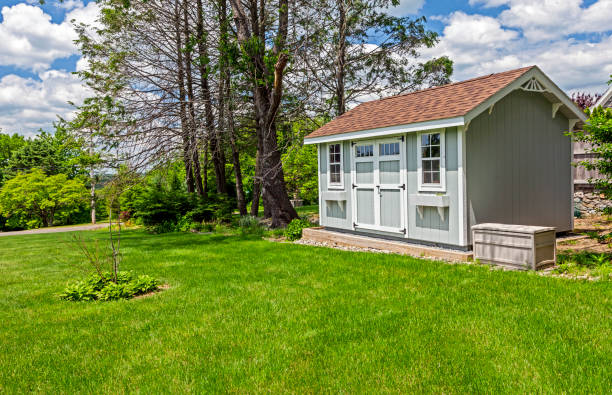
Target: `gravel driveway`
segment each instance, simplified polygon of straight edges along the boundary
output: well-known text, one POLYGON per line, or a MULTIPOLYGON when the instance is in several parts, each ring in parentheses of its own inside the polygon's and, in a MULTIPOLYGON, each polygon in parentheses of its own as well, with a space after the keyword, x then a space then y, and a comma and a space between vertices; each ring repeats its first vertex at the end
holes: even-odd
POLYGON ((20 231, 0 232, 0 237, 7 236, 19 235, 36 234, 57 233, 77 231, 95 230, 109 227, 108 226, 108 223, 102 223, 100 224, 91 224, 68 226, 55 227, 24 230, 20 231))

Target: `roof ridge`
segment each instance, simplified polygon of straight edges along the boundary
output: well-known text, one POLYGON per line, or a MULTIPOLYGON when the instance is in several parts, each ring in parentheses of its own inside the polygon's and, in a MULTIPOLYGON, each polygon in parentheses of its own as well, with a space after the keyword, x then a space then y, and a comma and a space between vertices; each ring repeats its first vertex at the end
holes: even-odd
MULTIPOLYGON (((423 89, 390 96, 378 99, 379 101, 401 97, 404 97, 409 95, 421 93, 427 91, 431 91, 439 89, 471 82, 476 81, 482 79, 489 78, 496 75, 507 74, 523 70, 527 71, 537 66, 534 65, 524 67, 506 71, 480 76, 465 80, 454 82, 447 84, 423 89)), ((369 102, 359 103, 362 104, 369 102)))

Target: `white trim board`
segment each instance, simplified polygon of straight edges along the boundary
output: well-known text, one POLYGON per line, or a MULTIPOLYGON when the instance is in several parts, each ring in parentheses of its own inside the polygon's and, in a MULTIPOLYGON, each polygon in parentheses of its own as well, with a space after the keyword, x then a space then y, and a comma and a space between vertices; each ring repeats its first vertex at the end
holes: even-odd
POLYGON ((597 102, 596 102, 592 108, 598 107, 599 106, 603 106, 612 96, 612 86, 610 86, 597 102))
POLYGON ((449 118, 431 121, 392 126, 383 128, 372 129, 346 133, 304 139, 304 145, 358 139, 374 138, 405 133, 444 128, 464 125, 464 117, 455 117, 453 118, 449 118))

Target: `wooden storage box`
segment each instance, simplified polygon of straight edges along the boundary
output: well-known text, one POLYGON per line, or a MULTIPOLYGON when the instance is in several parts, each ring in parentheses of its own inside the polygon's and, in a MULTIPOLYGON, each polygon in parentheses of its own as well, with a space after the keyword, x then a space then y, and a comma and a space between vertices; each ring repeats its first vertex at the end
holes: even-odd
POLYGON ((554 227, 549 227, 485 223, 472 226, 474 259, 484 263, 497 264, 525 270, 538 270, 555 264, 556 258, 556 233, 554 227))

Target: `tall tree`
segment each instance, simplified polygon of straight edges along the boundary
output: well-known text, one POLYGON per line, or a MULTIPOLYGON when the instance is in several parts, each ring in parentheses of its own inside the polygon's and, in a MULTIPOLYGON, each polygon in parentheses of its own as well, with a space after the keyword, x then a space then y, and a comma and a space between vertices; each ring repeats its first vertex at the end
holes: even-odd
POLYGON ((288 197, 285 184, 280 152, 277 143, 276 121, 283 94, 283 80, 289 56, 285 49, 288 32, 289 16, 289 0, 279 0, 276 12, 276 28, 271 40, 273 43, 271 49, 266 46, 270 25, 266 23, 267 5, 266 0, 247 0, 245 9, 241 0, 229 0, 232 6, 237 38, 243 53, 252 86, 258 142, 261 148, 262 171, 260 175, 264 204, 270 211, 272 226, 276 227, 285 225, 298 216, 288 197))

